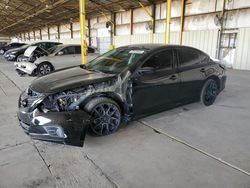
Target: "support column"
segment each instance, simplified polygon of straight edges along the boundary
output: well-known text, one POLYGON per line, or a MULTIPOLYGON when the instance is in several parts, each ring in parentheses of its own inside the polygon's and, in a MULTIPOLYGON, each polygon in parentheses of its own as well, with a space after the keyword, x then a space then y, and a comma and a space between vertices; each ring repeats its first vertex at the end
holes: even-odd
POLYGON ((36 39, 35 31, 33 29, 33 34, 34 42, 36 39))
POLYGON ((28 39, 30 42, 30 31, 28 31, 28 39))
POLYGON ((58 37, 57 37, 59 42, 60 38, 60 25, 58 25, 57 28, 57 33, 58 37))
POLYGON ((131 43, 131 38, 133 34, 133 9, 130 9, 130 45, 131 43))
POLYGON ((70 26, 70 32, 71 38, 72 40, 74 36, 73 35, 73 23, 71 21, 70 26))
POLYGON ((165 43, 168 44, 170 43, 170 32, 171 16, 171 4, 172 0, 167 0, 166 5, 166 19, 165 34, 165 43))
POLYGON ((90 17, 88 20, 88 33, 89 39, 88 43, 89 41, 89 46, 93 45, 92 44, 91 39, 91 26, 90 17))
POLYGON ((40 40, 42 40, 42 31, 43 30, 39 29, 40 36, 40 40))
POLYGON ((50 28, 48 26, 47 28, 48 40, 50 40, 50 28))
POLYGON ((181 0, 181 18, 180 22, 181 20, 180 27, 179 40, 179 44, 182 45, 182 40, 184 27, 185 15, 185 0, 181 0))
POLYGON ((112 27, 111 36, 111 43, 113 46, 113 48, 115 44, 114 43, 114 38, 116 34, 116 13, 112 13, 111 16, 111 23, 112 27))
POLYGON ((87 48, 86 42, 85 38, 86 40, 85 32, 86 34, 85 21, 85 0, 79 0, 80 2, 80 28, 81 44, 81 62, 82 64, 86 64, 87 62, 87 48))

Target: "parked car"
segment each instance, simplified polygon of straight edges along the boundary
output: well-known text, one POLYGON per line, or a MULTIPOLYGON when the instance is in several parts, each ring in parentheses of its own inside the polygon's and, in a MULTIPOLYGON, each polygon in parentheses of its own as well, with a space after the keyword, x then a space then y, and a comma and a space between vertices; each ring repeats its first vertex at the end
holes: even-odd
POLYGON ((2 47, 0 47, 0 55, 2 55, 7 51, 11 49, 20 47, 27 44, 24 43, 11 43, 2 47))
POLYGON ((17 58, 24 54, 25 50, 31 45, 27 44, 25 45, 24 45, 18 48, 14 48, 9 50, 4 53, 4 58, 8 61, 17 61, 17 58))
MULTIPOLYGON (((22 75, 24 74, 33 75, 31 76, 39 75, 43 75, 51 73, 53 71, 69 67, 76 66, 81 64, 81 46, 79 45, 59 45, 50 49, 49 50, 49 55, 38 58, 34 63, 26 62, 19 62, 15 63, 16 69, 17 72, 22 75)), ((88 56, 87 60, 90 61, 97 57, 99 54, 95 48, 93 47, 88 47, 88 56)))
POLYGON ((33 46, 37 46, 45 50, 49 50, 48 49, 60 44, 62 44, 63 43, 53 42, 35 42, 37 43, 33 43, 29 45, 25 45, 18 48, 16 48, 6 51, 4 55, 5 59, 9 61, 17 61, 19 58, 19 61, 21 61, 25 59, 26 60, 28 60, 28 58, 23 56, 24 53, 28 47, 33 46))
POLYGON ((68 143, 72 140, 82 142, 87 129, 98 136, 107 135, 115 132, 120 126, 122 120, 127 121, 136 119, 184 104, 194 102, 200 100, 204 105, 208 106, 213 104, 218 94, 224 89, 226 81, 226 72, 225 67, 217 61, 213 60, 205 53, 195 48, 175 45, 145 44, 141 45, 133 45, 117 48, 102 55, 87 64, 55 72, 38 78, 33 81, 27 90, 20 95, 18 116, 21 125, 32 138, 53 141, 60 141, 68 143))

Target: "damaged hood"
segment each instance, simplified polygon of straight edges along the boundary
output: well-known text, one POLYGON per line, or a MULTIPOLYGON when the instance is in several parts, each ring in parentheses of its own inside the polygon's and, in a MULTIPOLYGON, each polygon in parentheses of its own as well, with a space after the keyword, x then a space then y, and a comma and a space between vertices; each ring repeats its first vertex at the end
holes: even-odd
POLYGON ((90 84, 98 83, 107 81, 115 77, 117 75, 114 75, 102 73, 91 71, 84 69, 79 66, 76 67, 58 71, 38 78, 33 81, 30 86, 31 89, 39 93, 43 93, 50 94, 59 92, 74 88, 83 86, 87 86, 90 84))

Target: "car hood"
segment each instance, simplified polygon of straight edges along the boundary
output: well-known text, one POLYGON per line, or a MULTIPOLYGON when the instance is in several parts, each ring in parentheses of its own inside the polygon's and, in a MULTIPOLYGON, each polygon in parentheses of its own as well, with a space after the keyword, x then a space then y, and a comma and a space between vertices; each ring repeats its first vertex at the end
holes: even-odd
POLYGON ((33 81, 30 86, 31 89, 36 92, 41 93, 47 94, 51 94, 59 92, 78 87, 86 86, 92 84, 103 82, 107 81, 115 77, 117 75, 114 75, 102 73, 90 71, 84 69, 79 66, 78 66, 76 67, 75 67, 58 71, 52 73, 38 78, 33 81))
POLYGON ((23 52, 27 49, 25 48, 13 48, 15 49, 11 49, 6 52, 7 53, 15 52, 19 52, 23 51, 23 52))

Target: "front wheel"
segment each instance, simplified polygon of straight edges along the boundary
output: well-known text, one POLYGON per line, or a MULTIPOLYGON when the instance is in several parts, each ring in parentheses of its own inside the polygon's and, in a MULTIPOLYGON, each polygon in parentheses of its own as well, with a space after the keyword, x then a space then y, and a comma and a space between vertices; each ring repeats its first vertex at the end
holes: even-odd
POLYGON ((216 81, 212 79, 208 79, 210 80, 207 80, 203 86, 201 93, 200 99, 201 103, 207 106, 209 106, 213 104, 218 94, 218 85, 216 81))
POLYGON ((53 70, 53 68, 51 64, 49 63, 42 63, 40 64, 39 64, 37 69, 38 73, 40 76, 48 74, 52 72, 53 70))
POLYGON ((91 117, 90 130, 94 135, 101 136, 108 135, 114 133, 119 128, 121 121, 121 111, 119 105, 114 101, 108 98, 102 97, 98 98, 96 98, 90 101, 85 107, 86 110, 90 113, 91 117))

